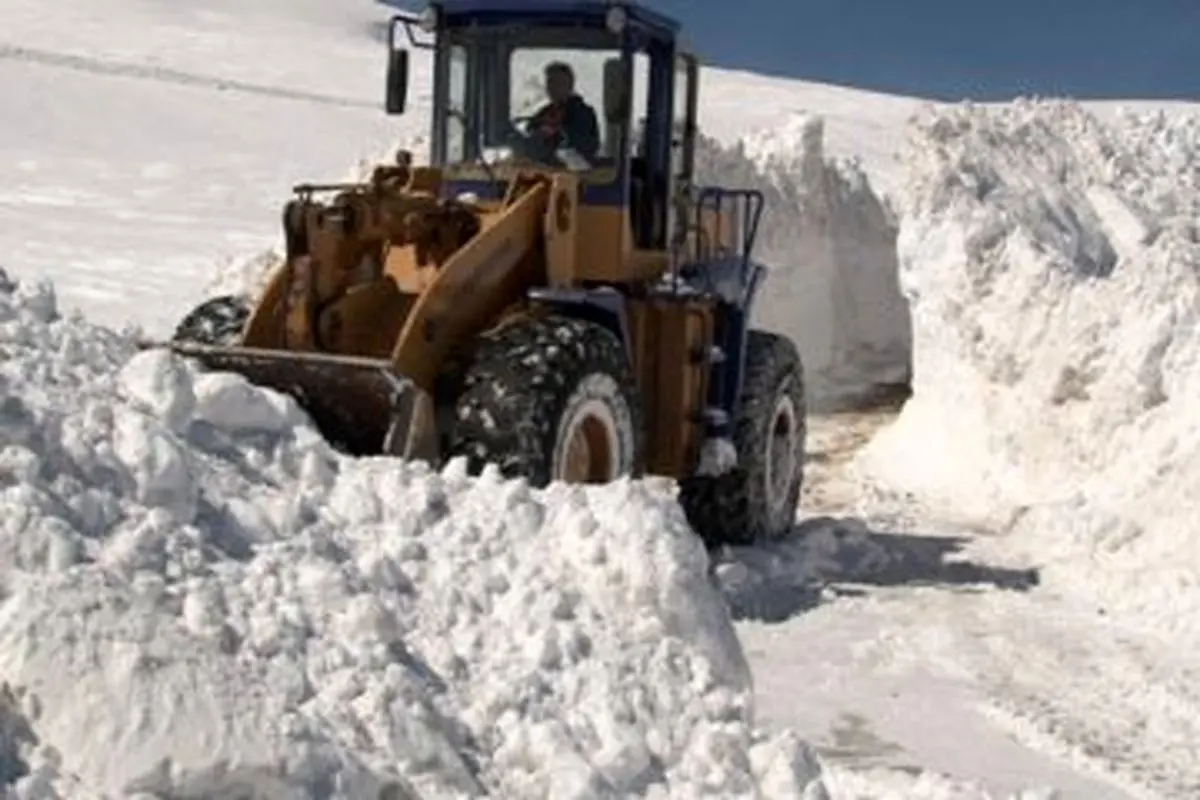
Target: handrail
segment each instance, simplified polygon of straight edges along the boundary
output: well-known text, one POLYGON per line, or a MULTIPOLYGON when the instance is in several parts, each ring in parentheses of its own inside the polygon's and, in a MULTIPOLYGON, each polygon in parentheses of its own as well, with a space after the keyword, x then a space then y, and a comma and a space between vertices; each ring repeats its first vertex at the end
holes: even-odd
MULTIPOLYGON (((725 222, 725 211, 727 206, 732 206, 732 223, 734 227, 733 246, 742 262, 743 274, 748 270, 751 256, 758 233, 765 202, 764 194, 758 189, 731 189, 720 187, 704 187, 699 190, 695 206, 694 228, 697 232, 697 251, 695 255, 697 262, 720 254, 713 252, 704 252, 703 234, 705 230, 704 219, 705 211, 710 209, 717 215, 715 237, 718 243, 724 239, 722 228, 725 222)), ((715 242, 708 245, 712 248, 715 242)))

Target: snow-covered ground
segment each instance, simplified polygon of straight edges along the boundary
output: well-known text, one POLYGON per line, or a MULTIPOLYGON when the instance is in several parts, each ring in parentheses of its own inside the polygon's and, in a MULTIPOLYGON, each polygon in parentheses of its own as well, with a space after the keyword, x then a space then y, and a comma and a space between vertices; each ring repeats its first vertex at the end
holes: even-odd
POLYGON ((168 331, 212 275, 213 264, 276 245, 282 206, 296 182, 343 178, 360 156, 377 157, 408 124, 387 118, 379 111, 381 53, 368 36, 368 21, 378 14, 364 1, 356 16, 323 2, 266 5, 228 2, 185 4, 162 2, 45 3, 4 0, 0 45, 0 95, 5 123, 0 148, 0 254, 10 268, 55 279, 65 307, 83 307, 95 321, 119 326, 132 316, 158 334, 168 331))
POLYGON ((705 177, 764 189, 772 204, 761 248, 776 269, 758 321, 798 340, 817 390, 829 397, 907 378, 912 353, 914 396, 901 413, 838 414, 815 418, 804 514, 785 543, 719 554, 715 588, 663 484, 536 492, 511 484, 332 454, 281 399, 152 353, 139 356, 113 327, 134 323, 161 335, 217 278, 242 281, 247 260, 276 246, 280 209, 293 182, 339 178, 404 141, 420 150, 428 95, 415 91, 416 112, 398 121, 378 111, 383 62, 374 3, 111 0, 57 3, 0 0, 0 263, 21 286, 0 291, 0 787, 20 798, 115 796, 222 796, 253 783, 262 797, 400 797, 406 783, 428 798, 487 790, 502 797, 763 797, 904 798, 982 798, 1052 787, 1069 800, 1199 797, 1200 566, 1194 548, 1200 428, 1185 409, 1199 387, 1195 328, 1200 129, 1177 103, 1158 116, 1121 119, 1117 104, 1147 112, 1158 103, 932 108, 906 130, 921 101, 710 68, 704 74, 705 177), (63 309, 81 309, 88 320, 56 319, 39 277, 52 277, 63 309))

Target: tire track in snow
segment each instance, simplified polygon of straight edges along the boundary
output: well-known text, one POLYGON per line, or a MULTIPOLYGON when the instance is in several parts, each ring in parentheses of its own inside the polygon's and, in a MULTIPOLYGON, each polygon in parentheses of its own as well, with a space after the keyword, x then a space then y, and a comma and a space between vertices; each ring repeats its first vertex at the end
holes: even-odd
MULTIPOLYGON (((1064 800, 1120 797, 1129 800, 1177 800, 1200 797, 1200 763, 1193 754, 1200 737, 1200 663, 1151 636, 1129 631, 1041 586, 1024 593, 974 587, 968 591, 937 591, 918 584, 875 590, 882 620, 874 630, 876 642, 862 657, 880 659, 870 670, 930 670, 968 687, 978 705, 962 706, 962 714, 981 715, 1020 747, 1059 765, 1082 780, 1080 785, 1060 788, 1064 800), (1088 782, 1104 788, 1089 791, 1088 782)), ((901 499, 871 495, 868 487, 856 486, 849 467, 862 444, 896 415, 888 408, 859 414, 814 415, 810 419, 810 460, 804 507, 812 515, 870 514, 888 521, 871 527, 901 533, 959 530, 901 499)), ((755 655, 754 669, 780 670, 778 656, 755 655)), ((991 563, 991 558, 968 547, 959 554, 968 563, 991 563)), ((784 576, 776 584, 791 589, 793 576, 804 571, 784 562, 784 576)), ((1037 760, 1007 765, 1010 775, 1036 768, 1037 760)), ((795 561, 808 565, 813 556, 801 556, 795 561)), ((963 716, 963 731, 971 730, 969 717, 963 716)), ((840 560, 843 556, 823 552, 824 557, 840 560)))
POLYGON ((223 78, 189 72, 172 68, 116 61, 111 59, 75 55, 0 43, 0 59, 67 69, 97 75, 124 77, 212 90, 262 96, 338 107, 381 110, 381 103, 223 78))
MULTIPOLYGON (((1021 745, 1058 760, 1081 774, 1110 784, 1127 796, 1149 800, 1200 798, 1200 761, 1195 754, 1200 735, 1200 663, 1191 654, 1141 631, 1131 631, 1042 587, 1028 593, 936 594, 895 592, 887 602, 911 607, 910 619, 897 618, 895 641, 905 643, 922 663, 937 660, 952 676, 965 677, 987 697, 979 711, 1021 745)), ((810 511, 835 514, 849 506, 861 510, 849 498, 858 496, 846 471, 860 445, 895 416, 886 409, 859 415, 814 416, 810 446, 817 457, 807 490, 810 511)), ((886 516, 897 516, 889 530, 957 528, 939 524, 916 508, 886 508, 886 516)))
POLYGON ((953 601, 927 599, 923 612, 927 621, 938 622, 934 639, 926 628, 908 634, 922 653, 939 655, 941 662, 970 672, 989 699, 981 711, 1017 740, 1125 789, 1132 797, 1170 799, 1200 797, 1200 768, 1195 757, 1195 742, 1200 740, 1200 694, 1189 658, 1173 653, 1168 643, 1123 630, 1102 618, 1091 619, 1071 605, 1047 603, 1045 597, 991 595, 953 601))

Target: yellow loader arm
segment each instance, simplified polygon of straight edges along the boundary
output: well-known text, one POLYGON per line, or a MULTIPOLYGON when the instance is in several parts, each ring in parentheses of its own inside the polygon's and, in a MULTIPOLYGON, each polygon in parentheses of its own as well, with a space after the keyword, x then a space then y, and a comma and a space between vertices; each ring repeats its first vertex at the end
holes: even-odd
MULTIPOLYGON (((528 289, 541 283, 538 276, 544 266, 534 257, 549 199, 549 183, 537 180, 512 191, 499 209, 480 212, 480 231, 442 265, 431 281, 418 296, 408 315, 391 355, 393 370, 413 381, 418 388, 431 393, 440 367, 452 349, 473 337, 494 322, 505 309, 522 300, 528 289)), ((402 286, 403 273, 394 278, 402 286)))
POLYGON ((414 434, 427 443, 430 431, 408 431, 410 422, 433 425, 427 406, 447 356, 498 320, 506 309, 523 301, 529 288, 545 283, 545 262, 537 255, 549 198, 550 181, 537 173, 514 178, 503 201, 475 206, 437 201, 437 173, 427 168, 398 175, 394 168, 377 174, 369 184, 346 188, 329 204, 301 201, 294 229, 303 234, 247 319, 236 344, 174 340, 168 347, 213 369, 238 372, 254 383, 291 395, 304 407, 326 438, 352 453, 411 454, 414 434))

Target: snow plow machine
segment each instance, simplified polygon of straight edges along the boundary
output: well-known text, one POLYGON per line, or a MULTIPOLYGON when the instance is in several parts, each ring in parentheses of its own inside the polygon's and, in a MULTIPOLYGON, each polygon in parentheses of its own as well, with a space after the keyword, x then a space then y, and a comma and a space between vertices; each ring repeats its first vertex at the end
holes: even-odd
POLYGON ((750 308, 767 270, 751 257, 764 199, 758 191, 697 186, 694 177, 699 66, 680 43, 678 22, 639 5, 603 0, 446 0, 391 19, 385 91, 387 113, 405 113, 413 52, 427 50, 433 79, 429 165, 416 165, 404 150, 360 184, 298 186, 283 212, 285 258, 257 299, 212 297, 183 318, 167 347, 214 370, 232 371, 296 398, 330 443, 351 454, 425 459, 437 465, 463 455, 474 473, 490 463, 539 487, 554 481, 604 482, 645 473, 673 477, 692 527, 710 546, 774 537, 791 529, 800 493, 806 432, 804 378, 798 351, 789 339, 749 328, 750 308))

